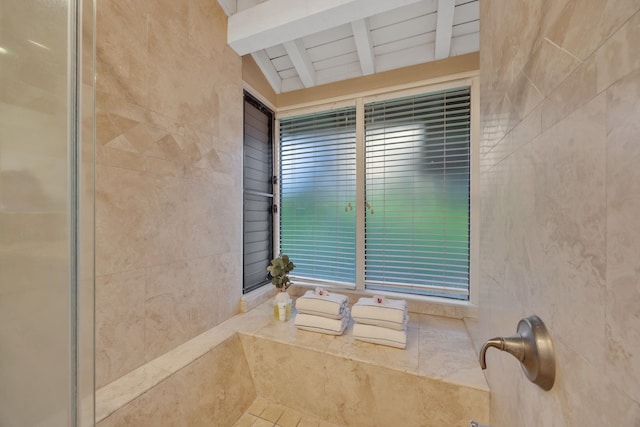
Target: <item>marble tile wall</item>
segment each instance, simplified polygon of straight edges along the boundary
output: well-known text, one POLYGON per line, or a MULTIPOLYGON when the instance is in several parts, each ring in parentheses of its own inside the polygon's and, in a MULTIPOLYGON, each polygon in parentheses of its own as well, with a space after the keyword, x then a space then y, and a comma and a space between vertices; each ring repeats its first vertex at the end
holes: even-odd
POLYGON ((202 426, 230 426, 241 416, 256 398, 254 386, 239 337, 234 335, 112 414, 97 423, 97 427, 109 427, 132 426, 140 427, 173 426, 191 427, 202 426))
POLYGON ((412 345, 405 351, 360 343, 347 336, 335 337, 302 331, 297 334, 293 325, 268 325, 254 335, 240 334, 257 395, 337 425, 383 427, 398 425, 432 427, 467 425, 472 416, 485 423, 489 418, 489 396, 464 327, 459 338, 450 330, 443 335, 434 336, 448 328, 447 323, 456 321, 429 316, 427 322, 443 324, 409 332, 412 345), (440 358, 437 353, 439 347, 443 350, 440 358), (475 372, 481 378, 476 382, 475 372))
POLYGON ((488 354, 487 376, 491 390, 491 424, 495 427, 636 425, 640 419, 640 223, 640 175, 637 165, 640 160, 640 2, 636 0, 607 1, 567 0, 560 1, 532 0, 513 2, 489 0, 481 2, 481 273, 481 293, 476 343, 494 336, 514 334, 518 319, 535 313, 540 316, 550 329, 557 354, 557 379, 552 391, 545 392, 528 381, 513 357, 491 350, 488 354))
POLYGON ((226 44, 226 17, 216 2, 207 0, 138 2, 123 0, 102 0, 97 3, 96 158, 96 387, 104 385, 237 313, 241 294, 241 260, 242 164, 242 97, 241 60, 226 44))

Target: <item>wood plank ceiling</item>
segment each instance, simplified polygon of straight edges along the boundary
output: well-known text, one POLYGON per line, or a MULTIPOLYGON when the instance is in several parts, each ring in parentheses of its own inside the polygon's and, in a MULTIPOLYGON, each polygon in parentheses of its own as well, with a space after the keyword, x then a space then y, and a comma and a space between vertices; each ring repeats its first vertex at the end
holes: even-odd
POLYGON ((240 55, 251 54, 276 93, 291 91, 446 58, 479 50, 479 0, 217 0, 228 16, 228 43, 240 55))

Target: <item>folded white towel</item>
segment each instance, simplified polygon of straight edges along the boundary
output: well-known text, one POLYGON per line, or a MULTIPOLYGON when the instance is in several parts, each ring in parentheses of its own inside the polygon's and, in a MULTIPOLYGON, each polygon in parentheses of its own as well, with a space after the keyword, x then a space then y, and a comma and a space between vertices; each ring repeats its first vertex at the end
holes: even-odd
POLYGON ((360 298, 357 303, 364 305, 383 306, 387 306, 397 308, 405 308, 406 310, 407 305, 406 300, 392 299, 386 298, 388 297, 374 295, 372 298, 368 298, 364 297, 360 298))
POLYGON ((294 323, 297 328, 309 331, 333 335, 341 335, 347 327, 349 321, 348 310, 347 308, 347 314, 340 319, 332 319, 325 317, 301 313, 296 314, 294 323))
POLYGON ((335 319, 339 319, 343 318, 346 310, 348 300, 346 296, 332 293, 320 296, 313 291, 309 290, 302 296, 297 299, 295 303, 295 307, 299 313, 321 316, 335 319))
POLYGON ((353 336, 355 339, 367 342, 389 346, 402 349, 406 349, 407 337, 406 330, 399 331, 377 326, 355 323, 353 329, 353 336))
POLYGON ((358 302, 354 304, 351 311, 351 315, 355 322, 360 323, 391 328, 397 330, 404 330, 408 319, 408 315, 406 301, 402 300, 391 300, 387 299, 382 304, 378 303, 372 298, 360 298, 358 302))
POLYGON ((358 316, 354 317, 352 316, 355 322, 361 324, 366 324, 401 331, 406 329, 408 321, 408 313, 405 313, 404 319, 402 323, 397 323, 394 321, 390 321, 382 319, 363 317, 358 316))

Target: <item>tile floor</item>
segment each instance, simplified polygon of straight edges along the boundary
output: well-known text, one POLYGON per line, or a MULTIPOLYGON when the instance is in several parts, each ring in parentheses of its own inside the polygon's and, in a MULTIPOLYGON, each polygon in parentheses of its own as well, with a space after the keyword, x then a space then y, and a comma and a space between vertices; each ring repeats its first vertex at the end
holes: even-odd
POLYGON ((232 427, 340 427, 340 426, 309 416, 281 405, 262 398, 257 398, 250 407, 232 427))

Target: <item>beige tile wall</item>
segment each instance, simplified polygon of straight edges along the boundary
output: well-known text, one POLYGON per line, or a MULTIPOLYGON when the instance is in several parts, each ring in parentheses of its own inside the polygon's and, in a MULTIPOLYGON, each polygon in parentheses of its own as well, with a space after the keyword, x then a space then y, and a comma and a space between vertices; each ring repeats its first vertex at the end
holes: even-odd
POLYGON ((241 265, 242 159, 242 99, 241 60, 226 44, 226 17, 214 0, 134 2, 123 0, 102 0, 97 3, 97 83, 96 296, 96 375, 98 388, 230 317, 238 311, 241 294, 241 265))
POLYGON ((223 342, 129 403, 97 423, 98 427, 118 427, 127 426, 144 427, 173 426, 187 427, 208 426, 231 426, 246 410, 256 398, 254 386, 239 337, 234 335, 223 342))
POLYGON ((420 337, 409 329, 411 343, 405 351, 349 341, 349 337, 337 337, 307 332, 291 333, 292 329, 269 325, 255 335, 239 334, 251 373, 257 395, 290 408, 338 425, 377 427, 406 426, 434 427, 467 425, 472 416, 485 423, 489 418, 489 395, 474 358, 468 360, 465 355, 474 354, 465 331, 457 336, 452 330, 448 337, 438 334, 457 322, 446 319, 436 326, 437 318, 430 318, 431 327, 420 330, 420 337), (474 385, 474 369, 482 380, 474 385), (464 344, 453 351, 455 341, 464 344), (442 358, 437 356, 437 349, 441 349, 442 358), (440 367, 434 374, 433 367, 440 367))
POLYGON ((481 204, 481 295, 478 333, 481 339, 514 333, 519 318, 537 313, 550 328, 557 355, 557 378, 553 389, 548 393, 527 381, 513 357, 491 350, 488 356, 492 426, 636 426, 640 417, 640 201, 640 42, 640 2, 636 0, 603 1, 581 0, 533 0, 510 2, 486 0, 481 2, 481 113, 482 117, 481 204))

